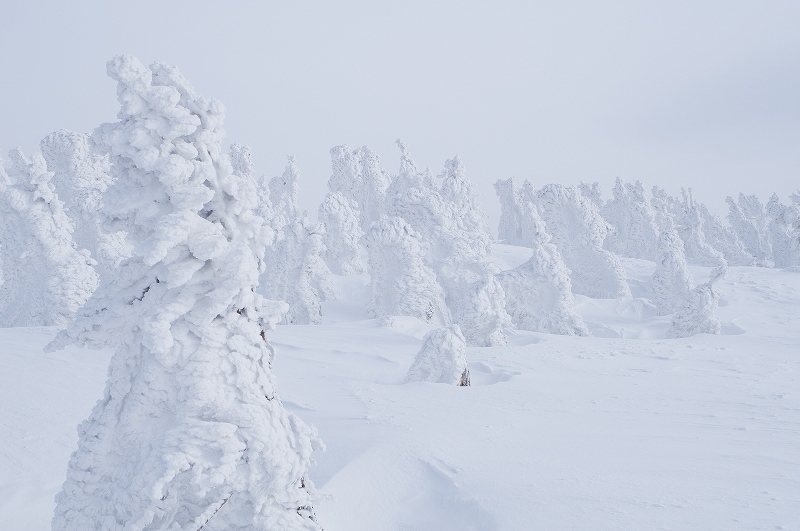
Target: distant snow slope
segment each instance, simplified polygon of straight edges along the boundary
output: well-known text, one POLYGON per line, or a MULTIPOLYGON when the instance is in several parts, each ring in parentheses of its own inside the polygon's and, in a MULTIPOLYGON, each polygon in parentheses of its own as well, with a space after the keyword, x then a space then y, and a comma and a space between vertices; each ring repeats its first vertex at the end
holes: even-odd
MULTIPOLYGON (((335 277, 343 300, 323 304, 322 326, 282 326, 270 337, 278 352, 274 368, 285 406, 316 427, 327 446, 310 474, 326 498, 316 506, 318 519, 327 531, 420 529, 424 530, 633 529, 792 529, 800 527, 800 386, 800 274, 765 268, 733 267, 718 285, 723 335, 664 340, 671 316, 657 317, 646 288, 654 263, 623 258, 633 300, 576 298, 578 310, 595 337, 572 337, 526 332, 509 332, 509 347, 467 348, 472 387, 406 381, 407 372, 431 326, 408 316, 379 321, 365 318, 368 276, 335 277)), ((75 425, 87 416, 94 401, 101 397, 109 354, 75 349, 44 355, 41 348, 54 335, 54 328, 0 329, 0 530, 48 530, 53 498, 64 478, 67 460, 77 441, 75 425)), ((504 270, 528 260, 530 249, 493 244, 494 260, 504 270)), ((696 279, 708 278, 709 268, 689 268, 696 279)))

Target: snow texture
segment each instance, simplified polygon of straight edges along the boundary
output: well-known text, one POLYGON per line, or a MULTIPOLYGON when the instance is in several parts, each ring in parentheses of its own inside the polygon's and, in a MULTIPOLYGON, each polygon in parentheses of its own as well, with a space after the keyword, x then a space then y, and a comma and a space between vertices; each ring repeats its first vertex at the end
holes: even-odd
POLYGON ((79 428, 78 450, 71 456, 66 481, 57 497, 52 529, 319 529, 310 507, 316 491, 306 476, 312 450, 320 446, 314 430, 285 409, 277 393, 271 363, 276 352, 265 339, 284 309, 255 293, 265 243, 259 218, 253 215, 255 183, 236 176, 222 149, 224 106, 197 94, 176 69, 160 62, 147 68, 132 56, 123 55, 107 63, 109 76, 118 82, 119 122, 101 125, 95 132, 95 143, 109 155, 114 182, 108 189, 106 208, 114 226, 125 226, 134 245, 134 256, 120 267, 114 281, 102 284, 66 331, 60 333, 49 348, 73 344, 96 348, 115 347, 104 395, 79 428))
POLYGON ((360 224, 360 216, 357 204, 351 199, 346 198, 341 192, 329 192, 318 208, 318 221, 325 225, 325 248, 324 259, 332 273, 339 275, 357 275, 366 272, 361 257, 362 248, 360 242, 363 235, 360 224))
POLYGON ((693 282, 687 266, 683 248, 683 243, 676 231, 669 227, 662 231, 659 239, 658 252, 656 263, 656 270, 650 280, 649 285, 657 311, 658 315, 667 315, 673 313, 678 306, 685 300, 693 286, 693 282))
POLYGON ((459 326, 455 324, 448 327, 434 329, 427 333, 423 339, 423 344, 408 372, 408 380, 441 383, 459 386, 470 386, 470 377, 466 354, 467 344, 459 326))
POLYGON ((3 282, 0 286, 0 326, 64 326, 92 293, 99 283, 88 250, 77 250, 72 237, 73 225, 67 216, 51 182, 54 173, 47 171, 45 159, 38 152, 29 161, 20 149, 9 152, 8 174, 4 172, 0 158, 0 255, 3 269, 3 282))
POLYGON ((669 338, 676 338, 687 337, 698 334, 721 334, 721 322, 717 315, 717 311, 719 303, 719 294, 712 286, 727 274, 727 266, 723 264, 713 269, 709 282, 694 288, 676 310, 672 319, 672 325, 665 335, 669 338))
POLYGON ((604 241, 610 230, 610 226, 601 216, 595 205, 581 194, 576 187, 550 183, 534 193, 532 198, 545 225, 546 231, 551 235, 553 244, 557 247, 570 271, 573 292, 593 298, 606 298, 631 297, 631 292, 625 280, 624 270, 618 258, 612 253, 603 248, 604 241))
POLYGON ((378 318, 393 316, 410 316, 438 326, 447 326, 452 321, 446 304, 444 291, 437 281, 435 273, 425 264, 425 255, 420 236, 401 217, 381 218, 374 224, 365 239, 369 260, 371 294, 368 309, 371 316, 378 318))

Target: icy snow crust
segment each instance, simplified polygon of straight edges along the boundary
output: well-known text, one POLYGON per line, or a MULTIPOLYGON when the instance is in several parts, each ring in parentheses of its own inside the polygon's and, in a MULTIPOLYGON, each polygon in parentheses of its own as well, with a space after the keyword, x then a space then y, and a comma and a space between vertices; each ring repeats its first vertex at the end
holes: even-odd
MULTIPOLYGON (((800 274, 765 268, 733 267, 712 288, 719 294, 721 334, 663 339, 672 322, 641 302, 656 266, 650 261, 621 259, 634 297, 627 302, 575 296, 577 311, 596 337, 575 337, 520 331, 508 335, 508 346, 466 349, 471 387, 407 381, 408 372, 432 326, 413 318, 395 317, 389 325, 366 317, 363 310, 369 298, 368 277, 334 277, 343 299, 325 304, 322 326, 280 326, 269 336, 277 352, 273 365, 284 406, 318 429, 328 451, 313 453, 317 463, 308 473, 326 498, 315 506, 319 523, 327 530, 473 529, 504 530, 553 529, 792 529, 800 512, 800 465, 796 459, 800 425, 800 396, 795 385, 800 366, 800 274)), ((74 427, 102 394, 112 348, 96 352, 76 347, 45 354, 41 348, 54 336, 55 328, 0 329, 0 521, 5 529, 45 530, 50 527, 54 496, 63 481, 66 463, 77 442, 74 427)), ((495 244, 490 259, 503 270, 513 269, 530 259, 531 249, 495 244)), ((689 265, 691 276, 707 281, 710 268, 689 265)), ((143 426, 153 431, 159 416, 143 426)))

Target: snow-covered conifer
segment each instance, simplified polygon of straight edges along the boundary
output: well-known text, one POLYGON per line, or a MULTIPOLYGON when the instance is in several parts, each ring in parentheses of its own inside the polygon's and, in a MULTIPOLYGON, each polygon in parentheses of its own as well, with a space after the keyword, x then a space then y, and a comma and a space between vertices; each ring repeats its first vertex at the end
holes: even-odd
POLYGON ((299 217, 300 213, 298 205, 298 196, 300 173, 293 156, 288 156, 288 163, 282 175, 273 177, 269 182, 270 197, 270 201, 276 213, 282 216, 288 222, 294 220, 299 217))
POLYGON ((324 259, 333 273, 340 275, 356 275, 361 274, 365 271, 361 256, 361 246, 360 241, 363 235, 360 224, 360 217, 356 203, 339 192, 329 192, 318 209, 318 221, 325 225, 325 248, 324 259))
POLYGON ((369 267, 371 278, 371 296, 368 310, 372 316, 377 318, 395 315, 403 315, 415 317, 429 323, 441 326, 449 325, 451 321, 443 290, 437 281, 435 273, 425 264, 425 255, 420 236, 401 217, 381 218, 375 222, 365 239, 369 258, 369 267))
POLYGON ((87 250, 77 250, 72 237, 73 225, 67 216, 51 182, 54 173, 47 171, 45 159, 37 153, 30 160, 17 148, 9 153, 8 175, 0 175, 0 218, 3 222, 0 228, 0 258, 3 264, 4 281, 0 287, 0 326, 64 326, 98 286, 98 278, 87 250))
POLYGON ((726 262, 722 253, 711 246, 706 240, 703 217, 698 204, 693 198, 691 189, 682 189, 682 201, 678 212, 675 216, 675 229, 684 244, 684 252, 687 260, 695 261, 705 266, 717 266, 726 262))
POLYGON ((714 268, 711 273, 709 282, 694 288, 676 310, 672 319, 672 326, 667 332, 667 338, 673 338, 688 337, 700 333, 717 334, 721 333, 721 323, 716 314, 718 308, 719 296, 713 285, 727 273, 727 265, 723 264, 714 268))
POLYGON ((494 183, 494 189, 500 201, 501 211, 500 219, 498 229, 498 239, 503 242, 510 245, 523 245, 523 238, 521 226, 522 210, 521 202, 516 191, 513 178, 503 180, 499 180, 494 183))
POLYGON ((528 232, 528 244, 533 250, 532 257, 525 263, 514 269, 500 273, 497 277, 505 292, 506 308, 515 326, 521 329, 565 335, 589 336, 588 330, 581 318, 576 312, 569 273, 557 248, 551 243, 543 222, 529 202, 528 216, 532 227, 528 232))
POLYGON ((478 202, 472 183, 466 175, 460 158, 457 156, 446 161, 444 170, 440 193, 444 201, 450 203, 451 207, 450 212, 455 225, 461 236, 469 239, 472 243, 471 247, 477 256, 484 257, 490 253, 490 233, 487 219, 478 202))
POLYGON ((157 62, 148 69, 132 56, 118 56, 108 63, 108 74, 118 82, 119 122, 101 125, 95 132, 96 143, 109 154, 114 181, 105 197, 106 214, 125 227, 134 245, 134 256, 122 264, 114 281, 102 284, 66 331, 59 334, 51 349, 71 343, 98 348, 115 347, 104 397, 80 426, 78 448, 70 460, 66 482, 57 496, 53 529, 319 529, 310 507, 314 489, 306 474, 312 450, 317 446, 315 431, 285 409, 277 393, 271 363, 275 352, 264 336, 279 317, 282 305, 267 302, 255 292, 265 241, 261 234, 261 220, 253 214, 255 190, 254 182, 236 177, 222 148, 224 106, 197 94, 175 68, 157 62))
POLYGON ((741 201, 744 197, 741 193, 739 203, 735 202, 730 196, 725 199, 729 207, 727 218, 733 230, 749 254, 754 257, 756 266, 766 266, 769 251, 768 246, 768 242, 765 241, 766 233, 761 231, 759 225, 759 220, 751 218, 742 208, 742 204, 748 201, 741 201))
POLYGON ((661 232, 660 236, 656 261, 656 270, 650 280, 649 285, 657 311, 658 315, 667 315, 673 312, 686 298, 693 286, 692 278, 688 271, 684 251, 684 246, 682 241, 675 230, 670 227, 661 232))
POLYGON ((346 145, 333 147, 330 151, 332 162, 332 174, 327 185, 331 192, 341 192, 346 198, 351 199, 357 203, 361 221, 362 232, 368 232, 373 222, 379 219, 385 213, 384 208, 388 189, 391 182, 391 176, 380 165, 379 157, 373 150, 366 146, 351 152, 346 145))
POLYGON ((705 204, 700 203, 698 206, 703 222, 703 229, 705 240, 711 247, 722 253, 729 266, 749 266, 754 264, 754 257, 748 253, 736 234, 731 228, 724 223, 718 214, 712 214, 705 204))
POLYGON ((282 237, 269 249, 268 256, 270 260, 259 285, 259 291, 270 299, 284 301, 290 306, 281 323, 286 324, 322 324, 322 302, 336 299, 336 293, 330 278, 331 273, 323 257, 324 251, 325 226, 321 223, 311 226, 305 215, 282 228, 282 237))
POLYGON ((553 244, 557 247, 570 271, 573 292, 595 298, 631 297, 630 290, 626 282, 624 269, 616 255, 602 248, 604 241, 610 230, 610 226, 603 219, 597 209, 591 201, 582 196, 576 187, 553 184, 549 184, 536 192, 536 205, 553 244))
POLYGON ((790 266, 792 261, 791 231, 795 216, 797 215, 797 208, 789 207, 781 204, 777 195, 773 194, 766 207, 766 211, 769 217, 769 221, 767 227, 767 234, 771 244, 773 264, 777 268, 785 268, 790 266))
POLYGON ((601 211, 602 217, 615 228, 605 240, 605 248, 622 256, 650 260, 655 259, 658 242, 659 229, 656 223, 654 211, 642 185, 638 180, 635 184, 623 183, 618 177, 613 192, 613 198, 607 202, 601 211))
POLYGON ((432 330, 423 337, 423 344, 408 372, 408 381, 423 381, 461 386, 470 386, 470 377, 466 353, 467 343, 458 324, 432 330))
POLYGON ((592 202, 598 209, 602 209, 603 205, 602 194, 601 188, 599 183, 595 182, 591 184, 581 182, 578 186, 581 194, 592 202))

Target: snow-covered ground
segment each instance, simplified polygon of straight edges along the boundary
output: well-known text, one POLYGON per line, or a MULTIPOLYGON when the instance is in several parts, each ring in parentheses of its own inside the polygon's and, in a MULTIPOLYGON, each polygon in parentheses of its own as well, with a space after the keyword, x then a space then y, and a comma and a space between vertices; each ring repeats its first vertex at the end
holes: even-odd
MULTIPOLYGON (((429 326, 413 318, 367 319, 368 277, 336 277, 342 300, 324 304, 322 326, 281 326, 270 338, 278 350, 275 368, 284 404, 318 429, 328 451, 318 454, 311 476, 325 497, 316 506, 317 517, 326 530, 606 529, 800 529, 800 273, 754 267, 733 267, 718 285, 723 335, 664 340, 670 317, 657 317, 645 287, 654 263, 623 258, 634 300, 599 300, 576 296, 578 309, 594 337, 570 337, 528 332, 510 332, 508 347, 468 348, 472 387, 404 381, 429 326)), ((102 393, 110 353, 76 349, 46 354, 41 349, 55 334, 55 328, 0 328, 0 530, 48 530, 55 495, 65 476, 67 460, 77 441, 76 427, 102 393)), ((527 260, 530 249, 494 244, 493 261, 505 270, 527 260)), ((691 267, 696 283, 706 282, 710 268, 691 267)))

